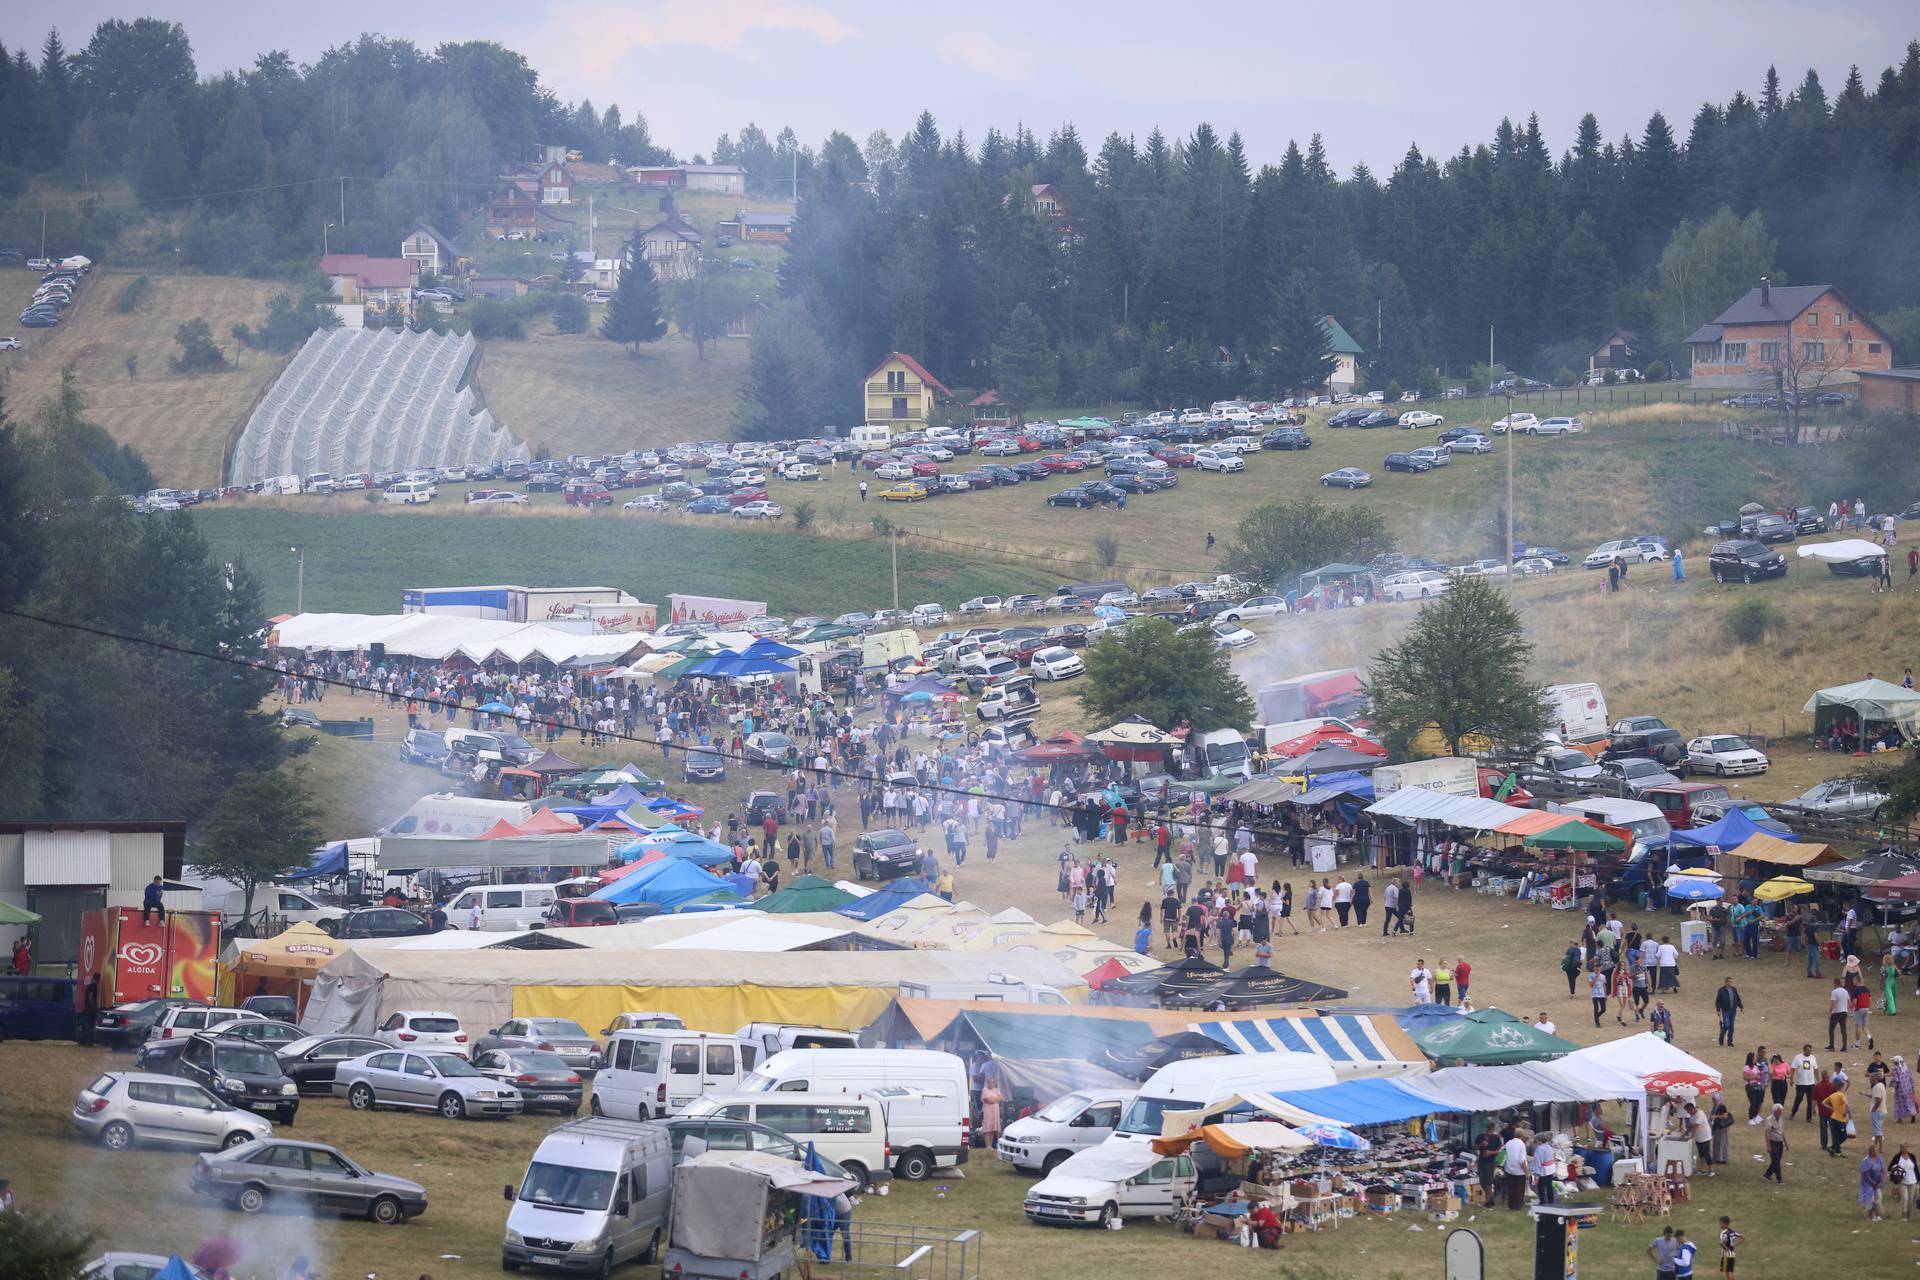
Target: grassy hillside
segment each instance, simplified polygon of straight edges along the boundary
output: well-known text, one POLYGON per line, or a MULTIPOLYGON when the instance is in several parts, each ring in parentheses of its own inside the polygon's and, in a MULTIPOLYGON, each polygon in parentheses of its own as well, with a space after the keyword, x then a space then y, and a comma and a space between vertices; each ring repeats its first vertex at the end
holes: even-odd
POLYGON ((484 341, 477 377, 486 403, 498 420, 536 447, 544 445, 557 457, 574 452, 605 452, 698 438, 731 438, 729 420, 746 367, 748 343, 739 339, 710 344, 702 361, 691 342, 672 335, 631 355, 625 347, 601 337, 597 330, 605 307, 591 307, 593 329, 587 334, 530 333, 524 341, 484 341))
MULTIPOLYGON (((468 512, 455 507, 403 512, 390 508, 311 507, 255 500, 197 511, 194 518, 220 556, 241 556, 264 579, 269 613, 293 610, 296 563, 289 546, 305 548, 305 602, 308 610, 396 612, 402 589, 410 586, 510 581, 621 586, 640 598, 663 603, 668 592, 681 591, 767 601, 772 612, 833 614, 891 604, 889 551, 881 539, 853 542, 722 522, 706 527, 603 512, 468 512)), ((1050 590, 1059 580, 1042 569, 1010 567, 926 550, 903 548, 899 559, 901 605, 937 600, 951 606, 978 594, 1050 590)))
MULTIPOLYGON (((88 401, 91 418, 145 456, 160 484, 198 487, 218 482, 226 445, 238 432, 250 408, 285 363, 285 357, 243 349, 228 333, 234 323, 256 323, 264 316, 267 297, 285 286, 273 282, 219 277, 152 275, 144 304, 128 315, 114 308, 134 274, 103 269, 88 280, 64 323, 52 330, 19 330, 27 350, 4 355, 5 396, 15 411, 23 413, 57 390, 63 368, 74 367, 88 401), (173 336, 181 323, 205 318, 217 343, 238 363, 228 371, 188 376, 172 374, 167 361, 179 352, 173 336), (137 373, 130 377, 126 365, 129 354, 137 358, 137 373)), ((0 314, 17 314, 37 282, 37 273, 0 269, 0 314)))

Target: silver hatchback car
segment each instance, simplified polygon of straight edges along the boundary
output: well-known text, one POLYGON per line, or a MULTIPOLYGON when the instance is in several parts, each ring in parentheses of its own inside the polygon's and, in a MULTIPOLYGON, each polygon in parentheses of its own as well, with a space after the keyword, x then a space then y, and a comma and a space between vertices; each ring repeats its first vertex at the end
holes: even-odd
POLYGON ((494 1080, 476 1070, 466 1058, 450 1052, 410 1052, 391 1050, 344 1062, 337 1067, 331 1090, 336 1097, 344 1097, 353 1109, 367 1111, 382 1105, 434 1110, 449 1119, 520 1114, 524 1107, 522 1095, 514 1086, 494 1080))
POLYGON ((598 1070, 601 1052, 597 1042, 580 1024, 570 1019, 550 1017, 511 1018, 478 1039, 473 1046, 476 1053, 483 1049, 535 1050, 555 1054, 576 1070, 598 1070))
POLYGON ((102 1074, 80 1092, 71 1115, 76 1130, 111 1150, 128 1150, 138 1143, 177 1145, 203 1149, 228 1148, 268 1136, 273 1128, 266 1118, 233 1108, 197 1084, 169 1076, 146 1073, 109 1071, 102 1074))

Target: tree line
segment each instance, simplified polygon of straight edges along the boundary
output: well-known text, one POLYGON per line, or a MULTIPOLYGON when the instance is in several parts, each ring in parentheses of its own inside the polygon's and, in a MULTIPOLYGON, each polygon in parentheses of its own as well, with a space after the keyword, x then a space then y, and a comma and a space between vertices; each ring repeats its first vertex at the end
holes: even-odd
POLYGON ((1769 270, 1777 280, 1834 282, 1872 312, 1890 312, 1920 299, 1920 65, 1919 40, 1870 84, 1857 67, 1833 96, 1811 70, 1790 90, 1769 67, 1757 92, 1701 105, 1683 132, 1657 111, 1640 128, 1610 138, 1590 113, 1557 158, 1536 117, 1499 123, 1491 139, 1440 157, 1411 147, 1387 175, 1358 164, 1343 178, 1318 134, 1257 169, 1240 136, 1201 124, 1185 137, 1108 135, 1092 151, 1071 124, 1047 135, 991 130, 976 143, 923 113, 900 142, 875 132, 863 148, 837 133, 807 163, 780 303, 758 331, 738 426, 759 434, 859 419, 858 377, 889 349, 909 351, 950 384, 989 387, 1016 363, 1021 390, 1040 404, 1128 399, 1169 406, 1250 390, 1305 387, 1322 375, 1317 316, 1334 315, 1366 350, 1362 372, 1374 386, 1417 385, 1488 360, 1537 376, 1585 367, 1588 351, 1615 325, 1636 332, 1642 362, 1684 360, 1683 337, 1769 270), (1033 193, 1044 183, 1064 202, 1064 214, 1047 214, 1033 193))

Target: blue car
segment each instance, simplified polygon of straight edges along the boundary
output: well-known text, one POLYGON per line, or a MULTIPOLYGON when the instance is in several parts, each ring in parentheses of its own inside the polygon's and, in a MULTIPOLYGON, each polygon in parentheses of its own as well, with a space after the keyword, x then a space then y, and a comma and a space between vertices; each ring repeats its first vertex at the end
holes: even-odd
POLYGON ((689 503, 686 509, 689 514, 730 514, 733 506, 726 496, 708 495, 696 499, 689 503))
POLYGON ((11 1039, 73 1039, 76 1031, 76 980, 70 977, 0 976, 0 1041, 11 1039))

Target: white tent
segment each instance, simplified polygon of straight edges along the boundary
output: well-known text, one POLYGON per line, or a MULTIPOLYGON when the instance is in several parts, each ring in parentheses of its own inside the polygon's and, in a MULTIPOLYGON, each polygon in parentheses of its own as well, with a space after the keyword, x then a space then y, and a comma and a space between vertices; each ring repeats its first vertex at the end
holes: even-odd
POLYGON ((1390 793, 1367 807, 1367 813, 1396 818, 1408 822, 1426 820, 1468 830, 1491 830, 1531 812, 1477 796, 1456 796, 1418 787, 1405 787, 1390 793))
POLYGON ((449 615, 418 613, 391 615, 302 613, 277 624, 278 647, 326 651, 365 651, 380 643, 389 655, 438 662, 459 655, 478 663, 498 658, 518 664, 537 657, 559 665, 578 666, 617 663, 640 644, 633 634, 598 635, 563 630, 535 623, 522 623, 449 615))
POLYGON ((849 929, 825 927, 769 917, 762 912, 736 912, 719 927, 704 933, 657 943, 657 949, 690 949, 752 953, 789 952, 847 936, 849 929))
POLYGON ((333 960, 314 977, 311 993, 300 1023, 302 1028, 314 1034, 370 1034, 377 1028, 379 1020, 379 1000, 383 975, 382 969, 356 952, 350 952, 333 960))
POLYGON ((1838 563, 1849 563, 1865 559, 1884 558, 1888 549, 1873 542, 1862 539, 1844 539, 1833 542, 1806 544, 1796 547, 1796 555, 1801 558, 1813 558, 1829 564, 1838 563))
MULTIPOLYGON (((1581 1049, 1555 1061, 1552 1065, 1578 1074, 1587 1068, 1598 1068, 1613 1072, 1627 1072, 1640 1081, 1656 1073, 1681 1071, 1696 1072, 1721 1080, 1721 1072, 1652 1033, 1641 1033, 1581 1049)), ((1595 1080, 1610 1078, 1596 1075, 1595 1080)))

